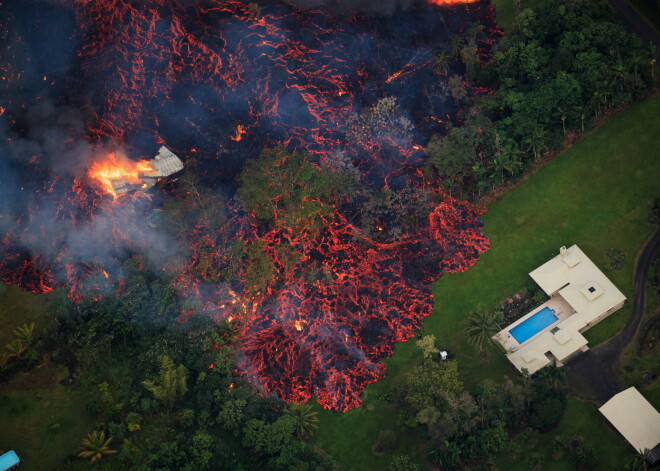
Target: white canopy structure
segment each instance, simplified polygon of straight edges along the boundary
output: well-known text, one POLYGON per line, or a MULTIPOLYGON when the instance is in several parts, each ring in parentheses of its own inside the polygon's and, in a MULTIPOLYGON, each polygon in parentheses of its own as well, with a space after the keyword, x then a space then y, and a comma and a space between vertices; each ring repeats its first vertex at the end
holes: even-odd
POLYGON ((607 419, 640 454, 646 450, 651 450, 660 443, 660 414, 641 394, 635 387, 631 387, 614 396, 598 409, 607 419))

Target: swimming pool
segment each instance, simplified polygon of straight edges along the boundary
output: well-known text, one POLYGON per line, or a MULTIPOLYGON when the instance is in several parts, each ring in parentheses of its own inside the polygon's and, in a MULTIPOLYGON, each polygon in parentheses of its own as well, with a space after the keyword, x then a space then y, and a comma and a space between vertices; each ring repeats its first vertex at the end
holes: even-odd
POLYGON ((555 311, 545 306, 544 308, 510 330, 509 332, 519 344, 521 344, 551 324, 558 320, 558 318, 555 314, 555 311))
POLYGON ((16 454, 13 450, 12 450, 0 456, 0 471, 10 470, 19 464, 20 460, 16 454))

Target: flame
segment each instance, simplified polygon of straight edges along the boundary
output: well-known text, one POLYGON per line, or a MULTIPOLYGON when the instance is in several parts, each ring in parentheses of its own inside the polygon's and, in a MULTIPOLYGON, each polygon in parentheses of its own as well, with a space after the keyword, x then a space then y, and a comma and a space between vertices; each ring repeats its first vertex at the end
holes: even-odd
POLYGON ((89 177, 98 181, 106 192, 112 195, 116 198, 117 196, 112 183, 115 180, 124 179, 131 183, 142 183, 141 174, 144 173, 154 171, 154 169, 148 161, 144 160, 133 162, 122 156, 119 156, 115 153, 110 153, 105 160, 94 162, 88 170, 89 177))
POLYGON ((444 5, 454 5, 472 3, 479 1, 480 0, 429 0, 430 3, 443 6, 444 5))
POLYGON ((247 133, 244 126, 239 124, 236 128, 236 133, 234 136, 230 136, 230 139, 237 142, 242 140, 243 136, 243 135, 247 133))
MULTIPOLYGON (((411 57, 409 49, 394 47, 380 32, 368 41, 388 56, 359 55, 345 40, 357 30, 351 25, 319 18, 323 11, 291 11, 304 22, 281 22, 282 6, 268 6, 255 18, 242 1, 218 1, 218 8, 186 9, 164 1, 81 0, 74 2, 80 30, 90 32, 79 53, 87 86, 94 90, 95 119, 88 124, 89 142, 129 142, 153 128, 155 141, 162 143, 160 119, 171 114, 173 101, 182 103, 175 116, 187 132, 167 132, 177 147, 211 163, 213 154, 221 171, 228 143, 241 141, 240 160, 273 145, 306 150, 319 159, 345 149, 347 158, 359 163, 364 182, 376 188, 389 187, 390 176, 411 188, 437 184, 423 181, 419 168, 423 143, 452 113, 436 119, 426 107, 413 116, 423 142, 413 137, 375 139, 367 132, 357 145, 346 146, 340 139, 357 104, 368 102, 366 88, 393 95, 403 87, 411 89, 431 78, 432 57, 424 54, 411 57), (193 92, 197 84, 204 84, 208 101, 193 92), (237 109, 231 105, 240 101, 247 106, 237 109), (198 117, 209 114, 208 123, 198 117)), ((242 353, 236 371, 267 392, 275 392, 288 401, 304 401, 315 395, 325 408, 344 411, 360 405, 363 388, 383 376, 383 359, 392 354, 394 342, 409 340, 432 310, 431 284, 444 271, 467 270, 489 246, 478 220, 479 212, 470 205, 441 198, 445 202, 415 229, 388 243, 391 223, 382 221, 369 238, 336 207, 315 236, 281 218, 273 229, 254 224, 252 216, 227 207, 228 224, 216 227, 204 217, 185 241, 192 244, 189 266, 177 276, 177 293, 200 300, 200 310, 180 310, 179 325, 199 311, 218 322, 223 319, 241 326, 235 341, 242 353), (265 255, 272 259, 276 274, 256 294, 235 283, 235 293, 224 283, 212 284, 213 274, 231 262, 219 246, 236 237, 247 245, 257 240, 263 243, 265 255), (279 248, 290 247, 302 258, 294 267, 279 248), (309 280, 304 264, 313 264, 309 280)), ((107 192, 118 198, 119 182, 141 185, 142 172, 152 170, 147 162, 134 162, 119 153, 106 156, 88 170, 89 177, 99 182, 94 190, 82 179, 66 190, 67 179, 46 183, 43 196, 55 199, 59 187, 66 195, 56 217, 85 222, 106 211, 114 222, 130 207, 129 197, 110 205, 99 205, 107 192)), ((0 238, 4 259, 0 264, 2 280, 42 293, 61 286, 50 269, 74 258, 68 253, 40 257, 21 253, 13 233, 0 238)), ((65 264, 70 299, 79 299, 90 273, 98 273, 91 264, 65 264)), ((131 241, 125 224, 113 223, 104 242, 121 248, 131 241)), ((481 19, 495 11, 485 3, 447 13, 481 19)), ((469 4, 470 0, 428 0, 435 5, 469 4)), ((486 38, 478 43, 485 52, 493 44, 486 38)), ((447 29, 442 15, 435 15, 443 33, 447 29)))

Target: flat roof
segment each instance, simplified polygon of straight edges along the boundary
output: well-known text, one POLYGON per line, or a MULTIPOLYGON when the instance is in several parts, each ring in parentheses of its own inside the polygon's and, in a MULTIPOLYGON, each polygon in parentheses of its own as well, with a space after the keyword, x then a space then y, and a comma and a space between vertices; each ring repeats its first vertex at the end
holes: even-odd
POLYGON ((575 353, 586 350, 587 341, 581 332, 611 313, 627 299, 584 253, 576 244, 568 248, 562 247, 557 255, 529 274, 546 293, 551 296, 550 300, 532 311, 527 315, 510 325, 494 336, 508 351, 507 357, 519 371, 525 369, 531 374, 551 363, 555 357, 561 363, 575 353), (557 304, 559 299, 563 300, 565 307, 560 321, 554 324, 519 345, 511 345, 509 332, 511 328, 528 318, 544 305, 551 303, 557 304))
POLYGON ((660 443, 660 414, 641 394, 634 386, 617 394, 598 409, 639 453, 647 449, 650 450, 660 443))
POLYGON ((561 322, 551 329, 544 332, 534 339, 522 345, 516 350, 506 356, 521 373, 524 367, 530 375, 551 363, 551 358, 547 356, 546 352, 551 353, 558 361, 563 361, 573 354, 587 345, 587 339, 578 331, 587 324, 579 317, 574 315, 561 322))
POLYGON ((562 247, 559 254, 529 274, 540 287, 549 295, 557 293, 565 299, 577 313, 581 314, 586 322, 590 323, 611 309, 623 302, 626 298, 621 292, 598 268, 584 253, 576 244, 567 249, 562 247))

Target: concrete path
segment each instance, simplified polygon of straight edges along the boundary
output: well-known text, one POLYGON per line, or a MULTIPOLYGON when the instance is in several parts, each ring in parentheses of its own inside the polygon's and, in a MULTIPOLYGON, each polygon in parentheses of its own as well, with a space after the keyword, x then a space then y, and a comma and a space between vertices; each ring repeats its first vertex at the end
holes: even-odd
POLYGON ((648 238, 639 253, 635 263, 633 281, 632 311, 625 325, 618 334, 606 342, 584 353, 567 364, 567 378, 573 393, 578 397, 603 403, 622 390, 618 377, 620 355, 624 349, 634 337, 638 329, 645 307, 646 282, 648 270, 660 248, 660 228, 648 238))

